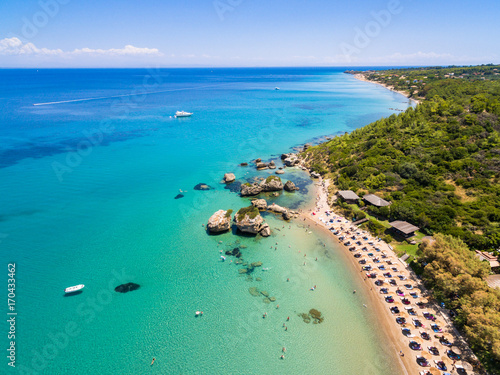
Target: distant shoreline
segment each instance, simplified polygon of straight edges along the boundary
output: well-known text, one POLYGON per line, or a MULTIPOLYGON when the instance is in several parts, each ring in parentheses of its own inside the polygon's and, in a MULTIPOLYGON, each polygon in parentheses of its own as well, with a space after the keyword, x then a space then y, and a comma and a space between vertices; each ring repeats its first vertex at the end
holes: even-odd
POLYGON ((413 98, 408 97, 408 95, 405 91, 396 90, 391 86, 378 82, 373 81, 366 78, 365 74, 361 73, 355 73, 357 74, 352 74, 355 78, 361 81, 377 84, 393 92, 395 92, 404 96, 411 101, 415 102, 415 103, 420 105, 421 101, 413 98))

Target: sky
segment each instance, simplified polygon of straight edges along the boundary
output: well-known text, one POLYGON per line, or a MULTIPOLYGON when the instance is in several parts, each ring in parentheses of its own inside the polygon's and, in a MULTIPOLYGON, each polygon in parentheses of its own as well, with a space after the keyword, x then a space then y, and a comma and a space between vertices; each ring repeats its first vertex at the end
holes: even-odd
POLYGON ((500 63, 499 22, 500 2, 496 0, 471 1, 403 0, 188 0, 6 0, 0 2, 0 67, 195 67, 314 66, 387 66, 460 65, 500 63))

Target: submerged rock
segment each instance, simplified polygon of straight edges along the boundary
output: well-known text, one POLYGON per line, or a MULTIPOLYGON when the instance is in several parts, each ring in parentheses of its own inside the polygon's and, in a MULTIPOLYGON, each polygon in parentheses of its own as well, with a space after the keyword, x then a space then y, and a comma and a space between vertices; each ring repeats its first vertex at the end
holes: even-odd
POLYGON ((209 190, 213 189, 212 187, 207 184, 203 183, 201 183, 197 184, 194 188, 194 190, 209 190))
POLYGON ((184 197, 184 195, 180 193, 177 195, 176 195, 174 199, 179 199, 184 197))
POLYGON ((274 297, 271 297, 269 298, 271 302, 275 302, 276 301, 276 297, 272 296, 274 297))
POLYGON ((249 163, 244 162, 239 164, 241 165, 240 166, 244 167, 249 165, 247 164, 249 163))
POLYGON ((116 292, 123 293, 127 293, 127 292, 136 290, 140 288, 140 286, 141 285, 130 282, 131 283, 122 284, 116 287, 115 290, 116 292))
POLYGON ((246 268, 241 268, 243 269, 239 269, 238 271, 240 274, 244 274, 248 273, 248 269, 246 268))
POLYGON ((237 181, 234 181, 234 182, 226 184, 224 187, 224 189, 230 190, 233 193, 239 193, 241 189, 241 182, 237 181))
POLYGON ((253 296, 260 296, 260 294, 257 288, 255 287, 250 287, 249 289, 249 293, 253 296))
POLYGON ((313 320, 313 324, 318 324, 323 322, 324 320, 324 316, 323 318, 322 313, 315 309, 311 309, 308 314, 304 313, 298 314, 301 318, 302 317, 305 323, 309 323, 313 320))
POLYGON ((260 261, 256 262, 251 263, 251 266, 254 267, 258 267, 262 266, 263 263, 260 261))
POLYGON ((207 228, 210 233, 218 233, 226 231, 230 229, 231 224, 231 218, 232 210, 219 210, 211 216, 208 221, 207 228))

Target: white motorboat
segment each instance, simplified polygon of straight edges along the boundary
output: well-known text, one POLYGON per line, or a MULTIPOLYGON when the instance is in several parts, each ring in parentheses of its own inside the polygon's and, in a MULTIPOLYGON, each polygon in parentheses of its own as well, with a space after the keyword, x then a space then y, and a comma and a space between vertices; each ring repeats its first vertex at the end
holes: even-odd
POLYGON ((178 118, 185 117, 189 117, 194 113, 191 113, 183 111, 177 111, 175 117, 178 118))
POLYGON ((72 286, 65 289, 65 293, 73 293, 78 291, 84 288, 84 284, 79 284, 81 285, 72 286))

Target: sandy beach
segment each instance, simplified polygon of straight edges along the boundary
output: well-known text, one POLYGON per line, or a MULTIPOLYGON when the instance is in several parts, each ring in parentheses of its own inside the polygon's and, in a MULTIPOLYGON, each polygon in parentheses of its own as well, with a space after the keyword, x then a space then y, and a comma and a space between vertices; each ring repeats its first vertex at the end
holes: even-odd
POLYGON ((408 93, 404 92, 405 91, 396 90, 391 86, 389 86, 385 84, 373 81, 367 79, 364 74, 363 74, 357 73, 359 74, 354 74, 354 77, 359 80, 366 82, 368 82, 379 85, 389 90, 400 94, 404 96, 410 100, 413 101, 419 105, 420 101, 416 99, 410 98, 408 97, 408 93))
POLYGON ((343 249, 347 257, 351 259, 349 263, 364 282, 370 298, 366 305, 376 317, 387 338, 387 343, 398 356, 402 375, 424 374, 433 367, 433 374, 458 374, 455 365, 462 366, 468 369, 468 374, 473 374, 470 364, 459 361, 455 362, 446 355, 448 349, 461 353, 459 347, 443 345, 438 338, 443 335, 452 343, 465 343, 462 339, 447 317, 441 312, 439 307, 427 301, 424 288, 409 267, 397 257, 388 244, 355 226, 348 220, 334 213, 328 203, 328 180, 320 181, 314 185, 316 189, 315 204, 302 212, 300 219, 313 224, 317 229, 328 233, 331 239, 343 249), (422 367, 417 363, 416 356, 423 356, 428 360, 430 367, 422 367), (443 361, 447 368, 447 371, 438 371, 435 361, 443 361), (416 341, 421 347, 420 351, 409 348, 410 341, 416 341), (430 353, 428 347, 435 347, 440 353, 434 355, 430 353), (396 321, 397 318, 404 318, 407 322, 400 324, 396 321), (392 307, 398 307, 399 313, 390 312, 392 307), (405 327, 411 332, 404 336, 402 331, 405 327), (418 320, 422 325, 418 329, 413 319, 418 320), (392 296, 394 302, 387 302, 385 297, 392 296), (373 267, 369 272, 361 269, 366 266, 373 267), (367 277, 367 273, 377 273, 374 278, 367 277), (437 323, 436 332, 430 327, 437 323), (425 333, 429 334, 429 340, 424 339, 425 333), (379 287, 375 281, 384 282, 379 287))

